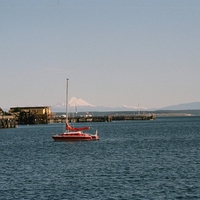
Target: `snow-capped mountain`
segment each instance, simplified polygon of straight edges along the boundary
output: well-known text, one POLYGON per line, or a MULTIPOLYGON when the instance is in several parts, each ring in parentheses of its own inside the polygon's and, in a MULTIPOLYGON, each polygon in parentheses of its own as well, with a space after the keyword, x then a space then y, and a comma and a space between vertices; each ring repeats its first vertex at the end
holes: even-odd
MULTIPOLYGON (((69 100, 68 105, 69 111, 75 111, 75 109, 77 109, 83 111, 88 110, 90 111, 91 109, 96 107, 96 106, 89 103, 85 101, 80 98, 79 99, 75 97, 73 97, 69 100)), ((60 102, 62 103, 58 103, 52 106, 52 110, 55 111, 65 111, 66 106, 66 102, 60 102)))
POLYGON ((76 97, 72 97, 69 101, 69 106, 73 106, 71 107, 76 106, 86 106, 97 107, 93 105, 81 99, 82 98, 77 99, 76 97))
POLYGON ((123 107, 127 109, 138 110, 147 110, 147 108, 139 106, 135 107, 137 106, 133 106, 123 105, 123 107))
MULTIPOLYGON (((89 103, 80 98, 72 97, 69 101, 68 108, 70 113, 71 112, 77 111, 79 112, 86 111, 84 112, 95 111, 136 111, 141 110, 139 111, 146 110, 146 108, 142 107, 134 106, 130 106, 124 105, 120 107, 112 107, 96 106, 89 103)), ((64 112, 66 107, 65 104, 65 102, 60 102, 62 103, 58 103, 52 106, 52 111, 59 112, 64 112)))

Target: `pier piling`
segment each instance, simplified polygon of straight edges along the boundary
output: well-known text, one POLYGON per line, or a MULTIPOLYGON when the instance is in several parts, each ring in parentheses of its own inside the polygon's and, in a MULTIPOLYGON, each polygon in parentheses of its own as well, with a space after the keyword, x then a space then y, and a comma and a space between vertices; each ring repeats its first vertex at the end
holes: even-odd
POLYGON ((15 118, 12 117, 14 116, 0 116, 0 129, 7 128, 16 128, 16 122, 15 118))

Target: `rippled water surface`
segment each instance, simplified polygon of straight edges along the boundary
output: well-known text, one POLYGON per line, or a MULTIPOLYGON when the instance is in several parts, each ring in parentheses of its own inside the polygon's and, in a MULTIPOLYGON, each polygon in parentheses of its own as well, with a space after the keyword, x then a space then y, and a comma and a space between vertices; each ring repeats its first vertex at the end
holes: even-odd
POLYGON ((0 199, 106 199, 200 199, 200 117, 175 117, 173 118, 158 118, 154 121, 123 121, 108 123, 91 123, 91 133, 98 129, 100 140, 96 141, 74 142, 54 142, 51 137, 53 133, 63 133, 63 124, 55 124, 31 126, 20 126, 16 129, 0 129, 0 150, 1 154, 0 171, 0 199))

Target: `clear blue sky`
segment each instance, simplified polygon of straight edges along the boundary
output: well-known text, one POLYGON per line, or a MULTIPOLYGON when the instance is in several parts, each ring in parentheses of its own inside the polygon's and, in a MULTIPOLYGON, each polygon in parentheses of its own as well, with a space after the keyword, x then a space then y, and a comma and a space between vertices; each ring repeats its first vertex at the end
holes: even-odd
POLYGON ((7 108, 14 106, 23 106, 52 105, 65 100, 65 88, 66 78, 70 78, 70 96, 83 99, 92 105, 114 107, 124 105, 135 106, 139 105, 148 108, 157 108, 176 104, 200 101, 200 0, 194 0, 67 0, 43 0, 39 1, 31 0, 0 0, 0 24, 1 28, 0 35, 0 107, 7 108))

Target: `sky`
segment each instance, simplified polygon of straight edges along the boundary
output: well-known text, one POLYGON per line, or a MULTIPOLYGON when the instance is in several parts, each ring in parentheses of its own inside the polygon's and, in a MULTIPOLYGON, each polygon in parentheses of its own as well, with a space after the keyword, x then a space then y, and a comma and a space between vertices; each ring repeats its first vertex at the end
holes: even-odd
POLYGON ((39 1, 31 0, 0 0, 0 79, 0 108, 7 108, 18 106, 33 106, 46 105, 50 106, 65 101, 66 79, 69 78, 70 97, 80 98, 95 106, 118 107, 123 105, 150 108, 157 108, 184 103, 200 102, 200 94, 199 90, 200 84, 200 0, 194 0, 74 0, 43 0, 39 1))

